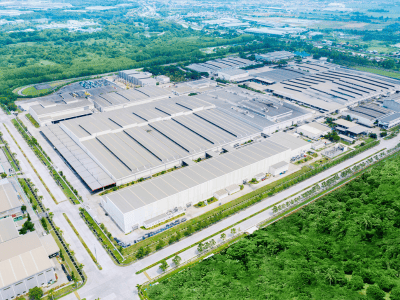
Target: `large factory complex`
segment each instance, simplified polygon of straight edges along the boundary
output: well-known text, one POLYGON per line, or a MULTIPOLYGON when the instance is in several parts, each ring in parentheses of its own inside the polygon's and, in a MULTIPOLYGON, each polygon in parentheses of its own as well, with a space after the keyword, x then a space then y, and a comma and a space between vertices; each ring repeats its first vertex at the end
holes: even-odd
POLYGON ((252 70, 242 77, 241 68, 257 63, 239 58, 226 58, 201 64, 194 64, 187 67, 194 70, 211 74, 223 73, 225 77, 240 75, 240 81, 257 84, 264 93, 260 93, 231 84, 218 85, 215 81, 207 79, 175 84, 166 82, 161 86, 155 85, 148 75, 135 71, 121 71, 118 76, 126 81, 140 83, 137 87, 125 89, 112 82, 102 81, 98 86, 87 89, 77 84, 70 85, 57 94, 21 104, 41 126, 42 134, 93 192, 135 181, 140 181, 128 187, 101 196, 101 206, 125 234, 149 223, 155 224, 170 212, 181 212, 184 208, 213 197, 217 198, 238 190, 239 185, 254 178, 261 178, 267 173, 285 172, 292 158, 311 149, 312 143, 295 134, 283 133, 287 128, 302 124, 301 133, 317 140, 332 129, 312 122, 317 116, 333 112, 348 115, 362 126, 389 128, 400 123, 400 110, 395 93, 400 91, 400 85, 397 80, 343 68, 323 61, 310 60, 277 68, 271 67, 252 70), (369 103, 380 97, 385 97, 385 101, 378 105, 369 103))

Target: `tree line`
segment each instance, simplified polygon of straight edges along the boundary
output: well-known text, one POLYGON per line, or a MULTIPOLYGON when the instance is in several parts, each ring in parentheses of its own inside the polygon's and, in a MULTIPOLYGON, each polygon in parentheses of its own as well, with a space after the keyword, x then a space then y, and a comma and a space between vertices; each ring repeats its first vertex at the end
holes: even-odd
POLYGON ((400 201, 397 195, 400 186, 399 157, 382 163, 346 185, 296 213, 248 236, 219 254, 170 277, 159 284, 150 286, 147 292, 150 299, 191 299, 195 298, 210 299, 377 299, 383 300, 385 296, 393 300, 400 299, 400 249, 397 242, 400 231, 400 201))

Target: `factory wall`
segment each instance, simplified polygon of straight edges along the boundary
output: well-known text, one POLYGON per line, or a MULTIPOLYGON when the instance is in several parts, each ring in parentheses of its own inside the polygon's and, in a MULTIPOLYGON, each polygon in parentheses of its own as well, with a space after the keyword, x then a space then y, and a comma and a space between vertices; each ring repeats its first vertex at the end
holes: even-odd
POLYGON ((290 148, 280 153, 244 167, 214 179, 207 181, 192 188, 187 189, 170 196, 147 205, 123 214, 108 198, 106 194, 102 200, 103 207, 122 230, 126 233, 130 232, 133 226, 137 225, 142 226, 145 221, 168 211, 176 207, 186 207, 187 204, 193 204, 207 199, 213 196, 214 192, 227 187, 233 184, 242 184, 244 180, 248 180, 252 178, 257 174, 262 172, 267 173, 271 165, 279 161, 284 161, 289 162, 292 152, 290 148))
POLYGON ((357 123, 370 127, 373 127, 374 125, 374 121, 376 120, 371 120, 371 119, 363 117, 358 114, 353 114, 350 110, 343 113, 344 114, 348 115, 353 119, 357 119, 357 123))
POLYGON ((30 289, 37 286, 40 287, 47 284, 48 282, 56 280, 55 275, 54 269, 51 268, 36 274, 30 277, 3 288, 0 291, 0 300, 9 300, 23 294, 28 293, 30 289))

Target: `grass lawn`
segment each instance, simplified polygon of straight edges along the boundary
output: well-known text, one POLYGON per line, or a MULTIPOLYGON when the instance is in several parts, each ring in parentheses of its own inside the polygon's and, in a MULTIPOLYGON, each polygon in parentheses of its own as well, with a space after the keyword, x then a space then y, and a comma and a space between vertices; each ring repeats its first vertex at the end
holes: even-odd
POLYGON ((50 88, 41 90, 38 90, 33 86, 26 88, 22 90, 22 94, 26 96, 32 96, 36 97, 37 96, 42 95, 52 90, 50 88))
POLYGON ((353 68, 362 71, 364 71, 380 75, 395 78, 400 79, 400 73, 395 72, 388 70, 383 70, 377 69, 370 67, 365 67, 357 66, 353 68))
POLYGON ((90 225, 96 232, 101 239, 103 244, 111 251, 118 260, 120 262, 122 262, 123 259, 116 249, 116 245, 115 245, 109 241, 109 240, 97 224, 92 218, 86 211, 83 211, 83 215, 84 215, 86 220, 88 221, 90 225))
POLYGON ((27 119, 32 123, 33 126, 34 124, 34 127, 39 128, 40 126, 36 120, 29 114, 26 114, 27 119))
POLYGON ((14 169, 15 171, 19 171, 19 169, 14 162, 10 154, 7 150, 5 146, 4 148, 3 146, 4 152, 6 155, 9 162, 14 169))

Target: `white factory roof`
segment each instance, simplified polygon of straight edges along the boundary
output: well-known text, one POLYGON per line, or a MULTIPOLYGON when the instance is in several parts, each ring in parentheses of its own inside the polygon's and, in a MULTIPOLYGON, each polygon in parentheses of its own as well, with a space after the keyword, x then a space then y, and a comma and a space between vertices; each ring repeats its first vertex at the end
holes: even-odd
POLYGON ((284 162, 286 161, 282 161, 280 162, 279 162, 271 166, 271 168, 278 169, 286 166, 290 163, 284 162))
POLYGON ((82 149, 57 125, 42 127, 42 132, 53 145, 68 162, 92 190, 95 190, 115 183, 115 181, 82 149))
POLYGON ((273 142, 277 143, 293 150, 295 150, 304 147, 304 146, 309 144, 309 143, 300 138, 298 138, 292 135, 280 132, 273 134, 267 139, 273 142))
POLYGON ((14 188, 7 178, 0 180, 0 212, 2 212, 22 206, 22 205, 18 198, 16 190, 14 188))
POLYGON ((82 100, 75 102, 74 102, 67 104, 59 104, 52 106, 44 107, 42 104, 36 105, 31 106, 31 110, 32 108, 38 116, 39 118, 41 115, 45 115, 55 113, 63 112, 67 113, 70 109, 71 110, 84 107, 93 105, 90 101, 85 99, 86 100, 82 100))
POLYGON ((17 237, 19 236, 19 234, 12 217, 8 217, 6 218, 0 219, 0 243, 2 243, 17 237))
POLYGON ((303 130, 312 134, 317 135, 321 134, 327 131, 331 130, 329 127, 316 122, 310 122, 312 123, 305 124, 297 128, 297 132, 301 132, 303 130))
POLYGON ((268 139, 266 141, 250 145, 238 150, 232 151, 220 156, 203 161, 192 166, 183 168, 155 178, 106 195, 105 199, 114 203, 123 214, 180 192, 211 180, 244 167, 280 153, 289 149, 268 139))
POLYGON ((222 70, 217 73, 220 74, 226 74, 231 76, 245 74, 249 73, 244 70, 240 69, 225 69, 227 70, 222 70))
POLYGON ((52 235, 50 234, 40 237, 40 240, 42 244, 45 249, 48 256, 52 255, 60 251, 60 249, 57 244, 52 235))
POLYGON ((39 238, 36 232, 29 232, 29 233, 0 244, 0 289, 14 283, 36 274, 52 267, 54 267, 52 262, 48 257, 48 255, 39 238))
POLYGON ((43 128, 42 132, 81 176, 93 190, 103 186, 100 179, 109 180, 109 176, 102 172, 96 162, 102 165, 115 180, 148 170, 216 147, 234 143, 242 138, 260 133, 259 129, 217 109, 211 104, 196 97, 183 96, 161 100, 72 120, 62 122, 58 125, 43 128), (80 140, 79 146, 66 132, 80 140), (90 170, 86 169, 87 164, 91 166, 90 170))
POLYGON ((358 124, 342 119, 338 119, 334 121, 335 124, 345 127, 349 128, 353 127, 358 126, 358 124))

